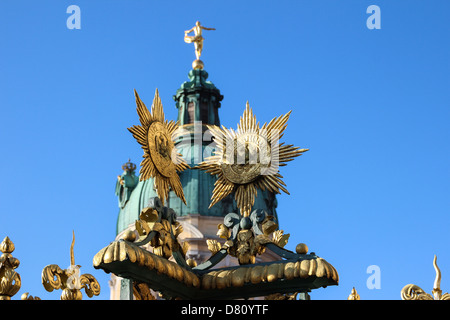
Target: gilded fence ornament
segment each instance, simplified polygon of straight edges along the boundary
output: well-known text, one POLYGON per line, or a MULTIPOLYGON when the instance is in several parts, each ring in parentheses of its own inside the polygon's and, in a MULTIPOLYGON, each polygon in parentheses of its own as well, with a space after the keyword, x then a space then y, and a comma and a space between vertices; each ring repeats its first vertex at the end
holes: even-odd
POLYGON ((418 286, 413 284, 409 284, 404 287, 401 291, 401 296, 402 300, 450 300, 450 294, 448 293, 442 294, 442 290, 440 288, 441 276, 441 272, 437 264, 437 258, 435 254, 434 258, 433 263, 436 273, 433 289, 431 294, 426 293, 423 289, 418 286))
POLYGON ((52 292, 55 289, 62 289, 61 300, 82 300, 82 296, 81 289, 85 289, 87 296, 91 298, 92 296, 100 294, 100 286, 95 277, 89 274, 84 274, 80 275, 80 265, 75 265, 74 250, 75 236, 73 232, 73 238, 70 250, 70 266, 66 269, 61 269, 58 265, 54 264, 48 265, 43 269, 41 279, 44 287, 48 292, 52 292))
POLYGON ((265 253, 265 244, 270 243, 270 241, 267 236, 263 235, 259 235, 255 236, 252 230, 240 230, 237 236, 237 240, 234 246, 229 249, 229 253, 233 256, 237 257, 240 264, 254 264, 256 260, 256 256, 265 253))
POLYGON ((5 237, 3 241, 0 244, 0 251, 3 253, 0 257, 0 300, 11 300, 11 297, 17 293, 21 287, 21 276, 14 270, 19 266, 20 262, 18 259, 13 257, 12 253, 15 249, 14 243, 10 239, 9 237, 5 237))
POLYGON ((182 233, 183 228, 180 222, 176 221, 176 215, 172 208, 163 207, 161 200, 158 197, 150 198, 149 206, 143 209, 140 214, 139 219, 135 221, 135 228, 139 235, 139 239, 137 239, 136 245, 141 246, 150 243, 151 247, 153 247, 153 253, 164 258, 169 259, 175 254, 180 261, 184 261, 185 265, 185 255, 189 248, 189 243, 187 242, 180 243, 177 238, 182 233))
POLYGON ((24 292, 21 296, 21 300, 42 300, 39 297, 30 295, 27 291, 25 294, 24 292))
POLYGON ((156 298, 154 294, 152 294, 152 293, 148 285, 149 284, 141 283, 134 283, 133 286, 133 293, 136 300, 156 300, 156 298))
MULTIPOLYGON (((274 221, 274 217, 268 214, 263 210, 258 209, 253 211, 249 217, 242 217, 235 213, 230 213, 225 216, 223 225, 219 223, 217 235, 227 240, 223 246, 231 256, 236 257, 240 265, 253 264, 256 260, 256 256, 264 253, 268 244, 273 244, 282 249, 287 243, 290 234, 284 234, 284 230, 277 230, 278 224, 274 221)), ((220 244, 216 241, 208 240, 208 247, 213 254, 217 253, 221 249, 220 244)))
POLYGON ((279 194, 281 190, 289 195, 278 169, 307 150, 279 143, 287 124, 290 112, 277 118, 272 119, 269 124, 265 124, 260 128, 255 116, 247 101, 245 110, 236 131, 232 129, 221 128, 216 126, 207 126, 213 135, 216 149, 214 155, 207 158, 196 167, 218 177, 212 194, 210 208, 233 192, 240 212, 243 217, 249 216, 257 194, 257 188, 279 194))
POLYGON ((174 142, 178 126, 177 122, 165 120, 162 103, 157 88, 150 112, 140 98, 135 89, 135 96, 138 114, 141 125, 134 125, 128 129, 140 145, 144 151, 143 160, 140 165, 140 182, 153 177, 157 193, 163 204, 168 198, 169 190, 172 189, 179 198, 186 204, 183 188, 177 172, 181 172, 189 167, 186 162, 176 150, 174 142))
POLYGON ((357 290, 353 287, 351 292, 347 299, 348 300, 360 300, 360 296, 357 292, 357 290))
POLYGON ((213 255, 218 252, 219 252, 221 248, 221 244, 216 240, 212 239, 208 239, 207 241, 206 239, 208 249, 213 255))
POLYGON ((284 234, 284 231, 282 230, 276 230, 273 234, 272 241, 280 247, 284 247, 287 243, 290 236, 290 234, 284 234))

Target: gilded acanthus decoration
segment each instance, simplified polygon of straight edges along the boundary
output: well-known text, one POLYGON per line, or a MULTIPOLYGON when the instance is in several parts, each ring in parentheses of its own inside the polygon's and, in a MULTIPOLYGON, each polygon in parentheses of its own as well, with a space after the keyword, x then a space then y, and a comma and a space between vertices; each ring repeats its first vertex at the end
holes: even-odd
POLYGON ((218 177, 211 199, 210 208, 233 192, 240 212, 243 217, 249 216, 257 194, 257 188, 279 194, 281 190, 289 195, 278 168, 309 149, 301 149, 279 142, 287 125, 290 113, 271 120, 268 124, 264 124, 261 129, 247 101, 246 108, 238 126, 237 131, 223 127, 207 126, 214 138, 215 146, 215 154, 207 158, 196 167, 218 177))
POLYGON ((434 258, 433 263, 436 273, 436 277, 434 283, 433 289, 431 294, 426 293, 423 289, 418 286, 413 284, 409 284, 404 287, 401 291, 401 296, 402 300, 450 300, 450 294, 448 293, 442 294, 442 290, 440 288, 441 276, 441 272, 437 264, 437 258, 435 254, 434 258))
POLYGON ((230 255, 238 258, 239 264, 254 264, 256 260, 256 255, 261 254, 265 252, 265 244, 270 243, 270 241, 267 236, 263 235, 259 235, 255 236, 252 230, 240 230, 237 236, 236 243, 228 248, 228 252, 230 255))
POLYGON ((100 294, 100 286, 95 277, 89 274, 84 274, 80 275, 80 265, 75 265, 74 250, 75 236, 73 232, 73 238, 70 250, 70 266, 66 269, 61 269, 58 265, 54 264, 48 265, 43 269, 41 279, 42 277, 42 283, 45 289, 49 292, 51 292, 55 289, 62 289, 61 300, 82 300, 82 296, 81 289, 85 289, 86 294, 91 298, 92 296, 100 294))
POLYGON ((162 103, 157 88, 150 112, 140 98, 135 89, 135 93, 137 111, 141 125, 134 125, 128 129, 140 145, 144 151, 143 160, 140 165, 140 182, 153 177, 157 193, 163 204, 168 199, 169 189, 173 190, 178 197, 186 204, 186 201, 178 173, 190 167, 178 152, 175 147, 174 141, 179 123, 165 120, 162 103))
POLYGON ((211 239, 209 239, 205 242, 207 242, 207 246, 209 251, 214 255, 215 253, 219 252, 222 246, 221 245, 217 240, 211 239))
POLYGON ((179 243, 177 239, 178 235, 183 231, 182 225, 177 221, 175 212, 170 208, 164 207, 161 201, 158 197, 150 198, 149 206, 143 209, 140 214, 140 219, 135 222, 135 227, 140 237, 137 240, 137 245, 141 246, 148 243, 153 247, 153 253, 164 258, 168 259, 173 256, 180 261, 184 261, 185 266, 185 255, 189 248, 188 242, 179 243))
POLYGON ((277 230, 273 232, 273 234, 272 241, 277 245, 280 247, 284 247, 287 243, 290 236, 290 234, 284 234, 284 231, 282 230, 277 230))
POLYGON ((0 257, 0 300, 11 300, 11 297, 17 293, 21 287, 21 276, 14 270, 19 266, 20 262, 18 259, 12 256, 12 253, 15 249, 14 243, 10 239, 7 235, 0 244, 0 250, 2 254, 0 257))
MULTIPOLYGON (((289 238, 289 234, 285 235, 282 230, 277 230, 278 224, 274 221, 274 217, 268 214, 263 210, 254 210, 249 217, 242 217, 235 213, 230 213, 225 216, 223 225, 219 223, 217 235, 227 240, 223 246, 231 256, 237 257, 240 264, 253 264, 256 260, 256 256, 265 252, 267 244, 271 243, 281 248, 285 246, 289 238)), ((210 251, 214 254, 220 250, 219 243, 210 241, 208 244, 210 251)))

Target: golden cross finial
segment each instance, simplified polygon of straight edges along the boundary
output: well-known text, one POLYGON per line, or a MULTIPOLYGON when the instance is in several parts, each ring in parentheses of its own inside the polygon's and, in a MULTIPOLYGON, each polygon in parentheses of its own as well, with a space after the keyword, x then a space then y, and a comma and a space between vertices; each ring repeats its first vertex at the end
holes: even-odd
POLYGON ((194 43, 195 48, 196 60, 195 59, 192 65, 194 69, 203 69, 204 64, 203 63, 200 59, 203 47, 203 43, 204 39, 202 35, 202 30, 215 30, 215 28, 209 28, 202 26, 201 25, 199 21, 197 21, 194 27, 190 29, 185 31, 184 41, 187 43, 194 43), (188 34, 192 32, 194 32, 194 36, 189 36, 188 34))

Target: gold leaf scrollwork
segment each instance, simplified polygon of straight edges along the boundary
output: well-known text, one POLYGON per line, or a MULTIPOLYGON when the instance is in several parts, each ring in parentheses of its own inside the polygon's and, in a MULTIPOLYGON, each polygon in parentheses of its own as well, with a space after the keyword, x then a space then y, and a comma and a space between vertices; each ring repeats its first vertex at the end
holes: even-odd
POLYGON ((0 274, 1 278, 0 283, 0 300, 8 300, 18 292, 21 286, 21 279, 18 273, 11 269, 6 269, 0 274))
POLYGON ((84 274, 80 276, 81 288, 84 288, 86 293, 89 298, 91 298, 95 295, 96 296, 100 294, 100 286, 98 282, 95 277, 90 274, 84 274))
POLYGON ((252 230, 240 230, 237 236, 236 242, 232 246, 228 248, 228 253, 233 256, 238 258, 238 262, 242 265, 247 264, 254 264, 256 260, 256 255, 261 254, 265 252, 265 245, 271 242, 269 238, 265 235, 259 235, 255 236, 252 230))
POLYGON ((433 263, 436 273, 436 275, 432 292, 432 295, 427 293, 417 285, 411 284, 406 285, 401 291, 401 296, 402 300, 450 300, 450 294, 448 293, 442 294, 442 290, 440 289, 441 277, 441 272, 437 264, 437 258, 435 254, 434 258, 433 263))
POLYGON ((154 236, 150 239, 150 244, 153 249, 153 253, 164 258, 169 259, 172 255, 174 251, 180 251, 184 256, 186 253, 190 245, 186 242, 180 244, 176 238, 184 231, 182 225, 177 221, 170 222, 166 219, 160 218, 157 210, 147 207, 142 210, 140 214, 140 219, 135 221, 135 226, 141 240, 143 240, 150 235, 150 233, 154 232, 154 236))
POLYGON ((83 288, 90 299, 94 295, 100 295, 100 286, 95 277, 89 274, 84 274, 80 275, 79 272, 80 266, 76 265, 73 250, 75 240, 75 236, 73 232, 73 238, 70 250, 70 259, 71 263, 69 268, 65 269, 61 269, 58 265, 54 264, 48 265, 42 270, 41 280, 44 287, 49 293, 56 289, 62 289, 61 300, 82 300, 82 294, 80 290, 83 288))
POLYGON ((287 243, 290 236, 290 234, 284 234, 284 231, 282 230, 278 230, 274 232, 273 235, 272 241, 277 245, 280 247, 284 247, 287 243))
POLYGON ((62 286, 63 281, 67 281, 67 278, 64 272, 58 265, 53 264, 45 267, 42 271, 41 279, 44 287, 48 292, 52 292, 55 289, 60 289, 62 286))
POLYGON ((52 264, 45 267, 42 272, 42 283, 44 287, 48 292, 52 292, 54 290, 62 289, 63 291, 61 296, 61 300, 82 300, 82 295, 80 290, 84 289, 88 297, 91 298, 100 294, 100 286, 95 277, 89 274, 82 274, 78 279, 74 279, 75 275, 71 268, 63 270, 57 265, 52 264), (77 280, 80 282, 77 286, 77 280))
POLYGON ((82 295, 80 291, 80 290, 65 288, 62 293, 61 298, 61 300, 82 300, 82 295))
POLYGON ((229 228, 228 228, 223 224, 219 224, 218 227, 217 236, 221 237, 219 238, 228 239, 230 236, 230 232, 229 228))
POLYGON ((211 239, 209 239, 205 242, 207 242, 208 249, 212 254, 213 255, 219 251, 220 251, 221 247, 221 245, 217 240, 211 239))
POLYGON ((418 286, 413 284, 409 284, 404 287, 401 292, 401 296, 402 300, 433 300, 433 296, 427 293, 422 289, 418 286))

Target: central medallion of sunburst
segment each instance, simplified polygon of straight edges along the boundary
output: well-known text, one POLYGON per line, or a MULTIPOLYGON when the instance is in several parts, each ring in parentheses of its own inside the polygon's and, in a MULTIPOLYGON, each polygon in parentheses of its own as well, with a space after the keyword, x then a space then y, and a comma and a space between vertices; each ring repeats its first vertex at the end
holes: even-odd
POLYGON ((164 205, 169 193, 170 187, 180 199, 186 204, 185 197, 178 173, 190 167, 177 151, 174 144, 178 124, 172 120, 170 121, 165 120, 162 103, 157 88, 151 109, 151 114, 135 90, 135 95, 138 115, 141 125, 134 125, 128 129, 139 144, 141 144, 144 151, 143 160, 141 163, 140 176, 140 181, 146 180, 150 178, 154 178, 155 185, 158 196, 164 205))
POLYGON ((279 142, 286 127, 291 112, 274 119, 260 127, 247 101, 246 108, 238 126, 237 130, 222 128, 215 126, 207 126, 214 138, 215 146, 215 154, 207 158, 196 167, 218 177, 212 195, 209 208, 233 192, 235 192, 235 199, 243 217, 249 216, 257 194, 257 188, 279 194, 281 190, 289 195, 278 168, 310 149, 301 149, 279 142))

